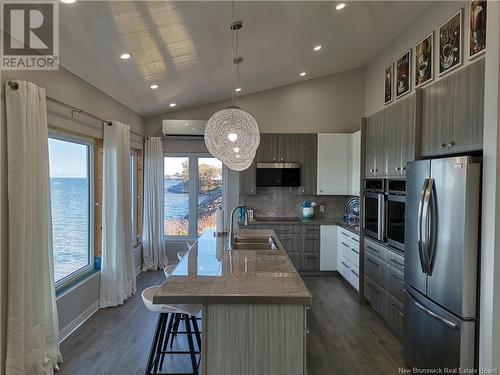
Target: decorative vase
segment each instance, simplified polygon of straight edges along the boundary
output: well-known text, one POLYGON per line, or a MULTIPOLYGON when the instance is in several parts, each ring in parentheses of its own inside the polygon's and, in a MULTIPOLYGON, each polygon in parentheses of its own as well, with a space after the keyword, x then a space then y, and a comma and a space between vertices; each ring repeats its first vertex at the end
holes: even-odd
POLYGON ((303 207, 303 219, 306 220, 312 220, 314 216, 314 207, 303 207))

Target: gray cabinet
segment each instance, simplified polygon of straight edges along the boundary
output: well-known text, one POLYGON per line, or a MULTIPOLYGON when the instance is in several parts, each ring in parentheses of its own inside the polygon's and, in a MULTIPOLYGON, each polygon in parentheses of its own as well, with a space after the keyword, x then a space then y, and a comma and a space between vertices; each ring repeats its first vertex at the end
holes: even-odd
POLYGON ((320 229, 319 225, 307 224, 291 224, 289 225, 268 223, 270 224, 249 224, 248 228, 274 230, 279 239, 290 258, 296 269, 301 272, 320 272, 320 229))
POLYGON ((389 106, 367 118, 366 134, 365 173, 366 177, 375 176, 400 176, 406 174, 406 162, 415 160, 416 104, 416 94, 413 94, 389 106))
POLYGON ((304 134, 282 133, 278 134, 274 133, 262 133, 260 144, 256 154, 256 158, 257 162, 296 162, 301 164, 301 185, 298 191, 303 194, 316 194, 317 164, 317 134, 304 134))
POLYGON ((364 295, 366 299, 371 305, 380 315, 394 330, 397 334, 402 335, 404 314, 403 305, 404 271, 404 257, 399 253, 389 249, 371 240, 365 238, 365 284, 364 295))
POLYGON ((298 145, 296 141, 292 145, 292 151, 298 154, 296 159, 301 165, 301 180, 300 193, 304 194, 315 195, 317 190, 317 134, 298 134, 298 145))
POLYGON ((484 58, 438 81, 422 90, 422 156, 434 156, 446 154, 480 150, 483 145, 484 90, 484 58))
POLYGON ((239 182, 240 194, 249 195, 256 195, 256 161, 255 158, 251 166, 245 170, 239 172, 239 182))

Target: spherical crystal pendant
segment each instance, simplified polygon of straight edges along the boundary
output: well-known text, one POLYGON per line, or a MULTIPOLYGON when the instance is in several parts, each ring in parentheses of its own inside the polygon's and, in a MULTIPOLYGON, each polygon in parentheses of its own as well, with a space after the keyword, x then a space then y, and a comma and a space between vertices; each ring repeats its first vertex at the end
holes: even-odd
POLYGON ((206 125, 204 136, 206 145, 210 154, 217 158, 233 170, 240 171, 247 169, 252 163, 258 146, 260 141, 260 136, 258 126, 256 120, 248 113, 237 107, 232 106, 217 112, 209 119, 206 125))

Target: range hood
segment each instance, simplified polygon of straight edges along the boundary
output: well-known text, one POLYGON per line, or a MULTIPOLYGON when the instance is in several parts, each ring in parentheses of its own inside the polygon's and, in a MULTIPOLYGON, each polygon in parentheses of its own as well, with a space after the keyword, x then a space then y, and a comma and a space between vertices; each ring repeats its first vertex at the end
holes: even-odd
POLYGON ((268 187, 297 187, 301 185, 300 174, 301 176, 300 169, 301 165, 299 163, 289 162, 257 162, 256 183, 257 186, 268 187))

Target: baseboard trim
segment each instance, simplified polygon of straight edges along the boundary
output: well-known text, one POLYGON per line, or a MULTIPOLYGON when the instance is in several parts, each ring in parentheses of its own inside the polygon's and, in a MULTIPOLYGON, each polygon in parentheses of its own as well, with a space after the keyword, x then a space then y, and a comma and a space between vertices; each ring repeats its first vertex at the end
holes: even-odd
POLYGON ((99 301, 96 301, 79 315, 78 317, 65 327, 59 332, 59 342, 61 343, 68 337, 80 326, 94 314, 99 310, 99 301))

